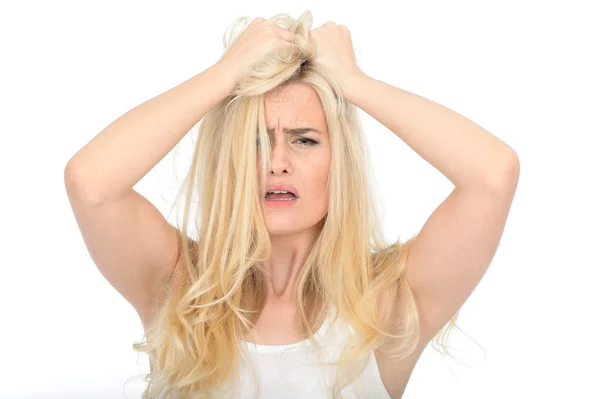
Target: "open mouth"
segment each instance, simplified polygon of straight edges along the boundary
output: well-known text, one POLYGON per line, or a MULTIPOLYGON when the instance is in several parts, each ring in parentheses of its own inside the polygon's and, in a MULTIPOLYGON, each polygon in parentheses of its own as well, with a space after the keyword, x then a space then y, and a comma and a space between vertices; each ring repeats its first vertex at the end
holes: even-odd
POLYGON ((289 192, 284 193, 276 192, 277 193, 270 192, 265 195, 265 200, 270 201, 292 201, 296 199, 297 197, 292 193, 287 193, 289 192))

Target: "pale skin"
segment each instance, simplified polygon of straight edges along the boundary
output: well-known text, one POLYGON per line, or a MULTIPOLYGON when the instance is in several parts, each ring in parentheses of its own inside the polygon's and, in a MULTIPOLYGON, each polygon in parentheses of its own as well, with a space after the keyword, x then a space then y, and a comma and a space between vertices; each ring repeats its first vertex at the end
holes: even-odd
MULTIPOLYGON (((267 128, 274 129, 271 135, 272 154, 271 169, 268 174, 267 183, 278 183, 291 184, 299 191, 296 203, 288 208, 267 208, 263 200, 263 207, 267 228, 271 236, 272 255, 264 264, 270 276, 268 288, 268 303, 292 304, 296 295, 294 290, 300 270, 308 255, 311 244, 316 240, 318 223, 326 215, 328 207, 328 191, 326 182, 331 159, 328 130, 321 102, 315 91, 308 85, 295 83, 268 94, 265 98, 265 116, 267 128), (310 132, 302 134, 293 134, 282 131, 286 128, 313 127, 322 133, 310 132)), ((257 168, 260 161, 258 157, 257 168)))
MULTIPOLYGON (((451 181, 455 188, 430 216, 419 233, 407 261, 406 276, 417 301, 420 324, 420 344, 410 357, 394 362, 376 351, 376 357, 383 382, 392 399, 401 398, 415 364, 427 344, 464 304, 484 275, 499 244, 519 180, 519 161, 514 151, 490 133, 461 115, 431 101, 370 77, 356 66, 350 33, 347 27, 329 22, 308 33, 315 50, 311 62, 320 64, 325 74, 339 78, 344 97, 377 120, 451 181)), ((71 206, 91 257, 104 276, 136 309, 145 328, 152 323, 156 306, 162 302, 162 281, 178 282, 181 260, 176 228, 145 198, 132 187, 177 144, 199 120, 231 91, 233 78, 241 70, 225 59, 205 71, 127 112, 104 129, 70 159, 65 169, 65 185, 71 206)), ((272 236, 273 252, 265 264, 270 275, 268 300, 256 324, 257 343, 280 344, 298 342, 301 338, 293 302, 297 274, 317 233, 316 227, 326 214, 328 193, 324 183, 330 160, 329 136, 321 107, 313 90, 299 84, 274 92, 266 98, 267 127, 272 128, 273 164, 268 179, 286 179, 299 190, 299 202, 285 212, 265 209, 267 227, 272 236), (300 137, 284 135, 283 127, 308 127, 318 127, 322 135, 311 133, 300 137), (319 141, 318 145, 305 147, 299 140, 311 138, 319 141)), ((275 39, 271 28, 255 25, 252 35, 269 50, 275 39)), ((226 59, 234 60, 244 54, 259 55, 246 52, 249 41, 242 45, 226 59)), ((293 38, 293 33, 279 33, 280 38, 293 38)), ((367 134, 388 134, 378 131, 367 134)))
MULTIPOLYGON (((514 151, 490 133, 461 115, 431 101, 375 79, 362 72, 356 64, 349 30, 343 25, 329 22, 309 33, 315 50, 312 61, 320 64, 326 74, 333 74, 340 79, 345 98, 377 120, 450 180, 456 187, 430 216, 419 233, 407 261, 406 276, 417 301, 421 331, 420 344, 410 357, 395 363, 376 351, 377 362, 384 385, 392 398, 401 398, 413 368, 426 345, 462 306, 485 274, 499 244, 519 179, 519 161, 514 151)), ((103 275, 136 309, 145 328, 151 324, 162 278, 176 282, 181 261, 176 230, 152 204, 132 188, 186 133, 204 114, 230 91, 229 84, 215 84, 235 68, 219 64, 131 110, 109 125, 73 157, 65 169, 65 184, 71 205, 90 254, 103 275), (130 149, 134 143, 136 150, 133 157, 130 149)), ((272 128, 273 162, 268 179, 285 179, 299 190, 299 202, 285 212, 265 209, 267 227, 272 237, 273 253, 265 264, 270 275, 268 300, 256 324, 256 343, 279 344, 298 342, 301 338, 292 300, 298 272, 317 233, 315 227, 326 214, 328 194, 324 183, 330 160, 329 136, 320 104, 311 88, 298 84, 275 92, 265 98, 267 125, 272 128), (300 137, 285 135, 282 128, 309 127, 317 127, 323 134, 310 133, 300 137), (306 146, 299 140, 309 138, 320 142, 317 146, 306 146)))
MULTIPOLYGON (((272 246, 271 256, 264 262, 268 274, 266 302, 253 330, 244 339, 251 342, 273 345, 294 343, 302 340, 301 323, 296 314, 295 295, 299 274, 319 231, 319 223, 326 215, 328 208, 328 188, 326 182, 329 171, 331 155, 327 125, 320 99, 312 87, 300 83, 292 83, 265 95, 265 119, 272 147, 271 168, 268 172, 267 183, 290 184, 296 188, 298 195, 295 205, 287 208, 270 208, 262 201, 263 211, 272 246), (300 134, 285 132, 284 128, 297 128, 310 127, 319 131, 300 134)), ((257 157, 257 170, 260 164, 260 153, 257 157)), ((321 324, 320 319, 314 329, 321 324)))
MULTIPOLYGON (((390 396, 395 399, 402 397, 415 364, 429 342, 463 305, 484 276, 498 247, 518 184, 520 169, 518 157, 511 147, 465 117, 437 103, 368 76, 356 66, 348 27, 329 22, 311 33, 317 49, 316 59, 337 73, 342 82, 345 98, 375 118, 451 181, 456 186, 446 199, 434 210, 419 233, 407 261, 407 278, 417 302, 421 327, 420 344, 410 356, 400 361, 393 361, 377 351, 376 356, 382 380, 390 396)), ((266 344, 289 343, 299 341, 295 324, 282 325, 276 313, 287 307, 268 304, 289 303, 298 270, 307 255, 308 244, 316 236, 308 221, 317 221, 323 210, 315 207, 301 210, 309 215, 306 221, 292 213, 287 215, 298 223, 292 227, 284 222, 282 217, 272 214, 267 218, 268 225, 281 233, 285 231, 294 233, 285 237, 273 236, 273 256, 267 263, 272 275, 270 283, 270 300, 257 324, 257 331, 261 330, 261 318, 269 326, 269 320, 278 320, 277 334, 272 327, 266 327, 262 333, 266 344), (278 339, 286 342, 272 342, 278 339)), ((304 189, 316 189, 321 185, 320 175, 310 174, 314 171, 312 163, 300 166, 301 153, 305 160, 324 163, 327 158, 322 148, 313 148, 300 152, 277 130, 273 175, 295 178, 304 189)), ((300 100, 300 89, 290 89, 287 102, 281 101, 276 111, 270 111, 267 122, 278 129, 301 122, 320 124, 322 111, 310 105, 310 90, 305 91, 306 98, 300 100), (301 113, 292 109, 293 100, 306 104, 301 113)), ((326 205, 320 196, 313 204, 326 205)))

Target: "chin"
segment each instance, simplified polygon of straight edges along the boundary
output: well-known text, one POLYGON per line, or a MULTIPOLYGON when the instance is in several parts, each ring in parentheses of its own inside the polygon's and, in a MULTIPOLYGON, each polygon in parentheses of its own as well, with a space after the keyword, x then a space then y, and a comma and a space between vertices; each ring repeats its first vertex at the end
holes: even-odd
POLYGON ((280 236, 289 235, 293 234, 297 232, 297 230, 293 230, 287 229, 284 226, 276 228, 271 228, 267 227, 267 230, 270 236, 280 236))

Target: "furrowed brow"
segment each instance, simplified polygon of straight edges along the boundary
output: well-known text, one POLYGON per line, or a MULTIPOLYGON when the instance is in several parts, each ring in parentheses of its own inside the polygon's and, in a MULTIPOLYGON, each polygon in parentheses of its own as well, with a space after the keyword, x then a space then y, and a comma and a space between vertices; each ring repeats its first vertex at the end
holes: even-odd
MULTIPOLYGON (((317 129, 309 127, 304 127, 302 128, 285 128, 282 130, 286 133, 291 134, 305 134, 310 132, 314 132, 318 134, 322 134, 322 132, 317 129)), ((267 129, 268 133, 273 133, 274 129, 270 128, 272 129, 267 129)))

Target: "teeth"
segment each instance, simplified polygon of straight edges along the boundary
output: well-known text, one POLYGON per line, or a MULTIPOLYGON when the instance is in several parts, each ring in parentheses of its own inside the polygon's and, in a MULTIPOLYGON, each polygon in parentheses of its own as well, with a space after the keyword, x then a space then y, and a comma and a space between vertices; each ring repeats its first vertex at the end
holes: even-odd
POLYGON ((281 190, 274 190, 272 191, 268 191, 267 194, 272 193, 276 193, 274 194, 281 193, 287 193, 291 194, 295 196, 295 194, 287 191, 281 190))
POLYGON ((268 191, 266 195, 265 193, 265 199, 266 199, 269 193, 280 194, 284 193, 288 193, 292 195, 294 197, 291 199, 275 199, 273 200, 285 201, 289 201, 296 198, 295 194, 292 193, 284 190, 270 190, 272 191, 268 191))

